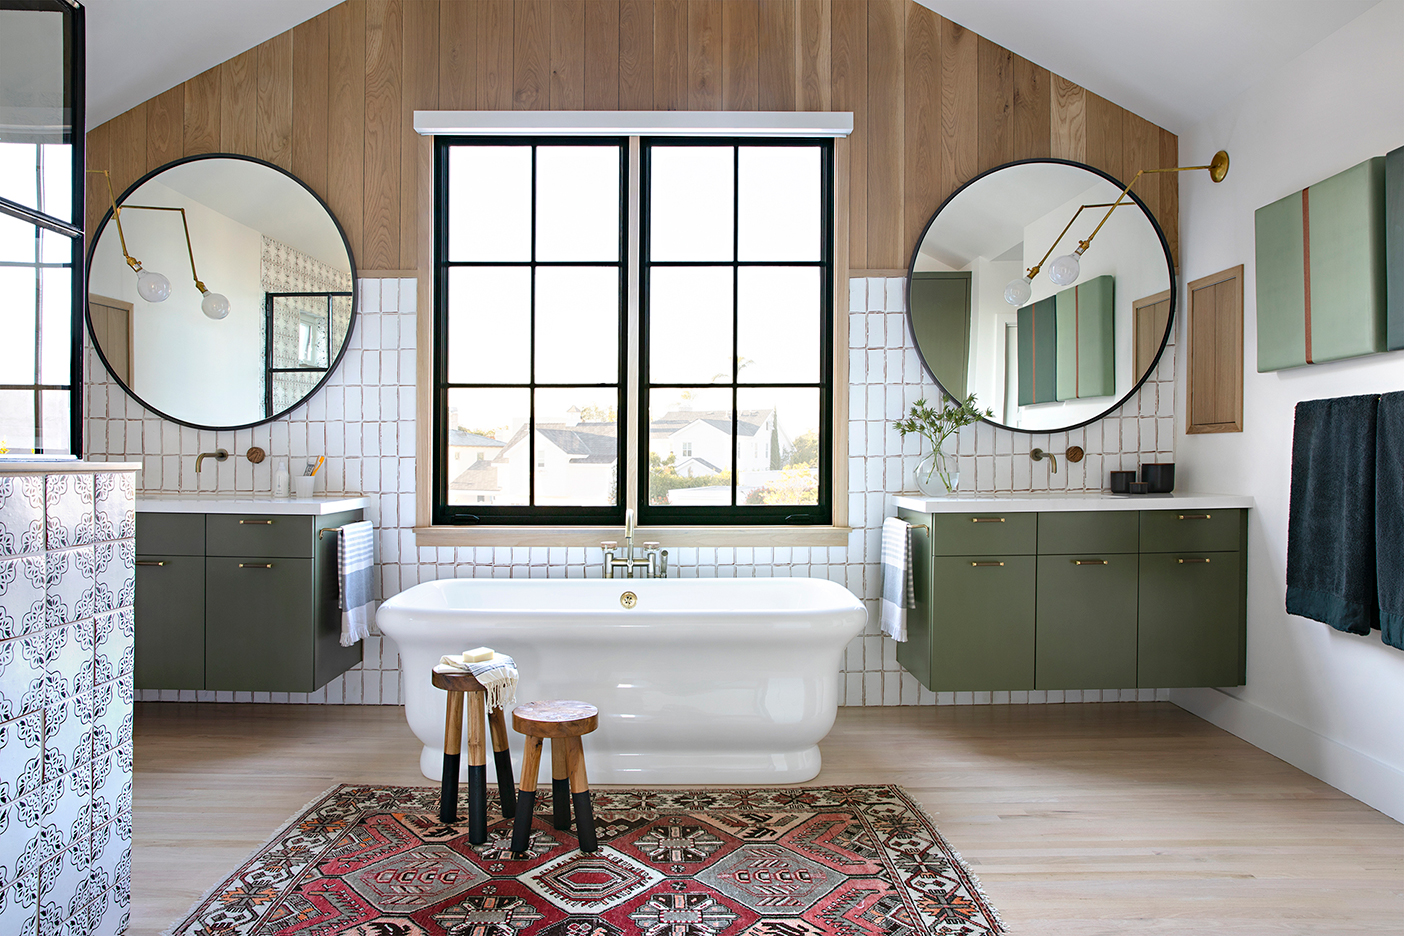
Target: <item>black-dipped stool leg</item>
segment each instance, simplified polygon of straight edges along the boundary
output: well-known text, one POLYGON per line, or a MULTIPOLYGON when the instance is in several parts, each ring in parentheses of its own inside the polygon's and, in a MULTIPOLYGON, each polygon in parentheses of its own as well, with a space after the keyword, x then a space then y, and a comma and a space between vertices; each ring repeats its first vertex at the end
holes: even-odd
POLYGON ((572 737, 566 740, 571 792, 575 814, 577 837, 581 851, 587 853, 596 851, 598 847, 591 800, 589 791, 581 739, 577 737, 572 737))
POLYGON ((521 780, 514 821, 511 849, 514 858, 524 858, 530 842, 532 822, 536 796, 537 777, 540 762, 542 739, 529 736, 526 741, 521 780))
POLYGON ((448 691, 447 696, 445 739, 439 817, 441 823, 450 824, 457 822, 457 804, 464 701, 462 692, 448 691))
POLYGON ((508 744, 508 738, 503 710, 500 708, 489 711, 488 718, 499 791, 499 802, 503 817, 508 820, 515 816, 516 794, 508 744))
POLYGON ((483 844, 486 840, 486 795, 485 692, 474 692, 469 694, 467 712, 467 726, 469 765, 467 773, 468 784, 469 844, 483 844))
POLYGON ((571 797, 568 753, 570 741, 564 738, 557 738, 551 740, 552 764, 552 783, 553 827, 558 830, 568 830, 571 826, 571 797))

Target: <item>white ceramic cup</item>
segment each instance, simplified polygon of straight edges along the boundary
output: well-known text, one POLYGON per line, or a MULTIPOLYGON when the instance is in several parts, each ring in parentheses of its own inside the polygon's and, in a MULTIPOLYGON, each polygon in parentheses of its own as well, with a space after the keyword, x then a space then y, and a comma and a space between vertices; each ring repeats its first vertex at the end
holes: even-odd
POLYGON ((316 478, 315 476, 304 476, 297 476, 293 478, 295 498, 303 499, 313 497, 316 478))

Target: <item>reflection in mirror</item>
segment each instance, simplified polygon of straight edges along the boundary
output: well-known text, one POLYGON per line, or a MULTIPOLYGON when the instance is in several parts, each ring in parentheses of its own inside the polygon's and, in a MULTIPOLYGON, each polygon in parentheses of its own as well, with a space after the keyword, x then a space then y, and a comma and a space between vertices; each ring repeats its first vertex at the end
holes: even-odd
POLYGON ((110 213, 98 230, 89 258, 89 327, 110 373, 144 406, 174 421, 205 428, 243 427, 273 419, 303 402, 325 381, 338 362, 353 326, 355 268, 344 236, 327 207, 298 180, 277 167, 246 157, 216 154, 179 161, 156 170, 116 199, 121 209, 115 221, 110 213), (144 290, 138 276, 158 273, 167 286, 147 275, 144 290))
POLYGON ((994 423, 1026 431, 1049 432, 1070 428, 1100 417, 1122 403, 1154 365, 1170 326, 1173 291, 1169 254, 1157 225, 1139 202, 1127 201, 1107 215, 1123 187, 1088 167, 1057 161, 1031 161, 1002 167, 977 178, 950 198, 931 221, 915 253, 908 292, 910 330, 928 370, 946 392, 960 399, 973 392, 980 408, 994 409, 994 423), (1056 284, 1048 274, 1056 259, 1072 253, 1106 217, 1105 224, 1079 261, 1073 277, 1056 284), (1026 278, 1031 268, 1040 266, 1043 274, 1026 278))

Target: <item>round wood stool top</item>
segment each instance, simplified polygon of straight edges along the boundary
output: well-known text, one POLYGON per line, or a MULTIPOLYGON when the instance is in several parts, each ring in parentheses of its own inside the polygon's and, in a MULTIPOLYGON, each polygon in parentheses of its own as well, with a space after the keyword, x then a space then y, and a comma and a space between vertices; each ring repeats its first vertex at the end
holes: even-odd
POLYGON ((461 672, 442 672, 436 669, 432 672, 432 683, 435 687, 449 691, 468 692, 486 692, 486 688, 471 673, 461 672))
POLYGON ((598 727, 598 708, 585 702, 569 700, 550 700, 533 702, 520 705, 513 711, 513 727, 517 732, 528 736, 542 738, 558 738, 575 737, 592 732, 598 727))

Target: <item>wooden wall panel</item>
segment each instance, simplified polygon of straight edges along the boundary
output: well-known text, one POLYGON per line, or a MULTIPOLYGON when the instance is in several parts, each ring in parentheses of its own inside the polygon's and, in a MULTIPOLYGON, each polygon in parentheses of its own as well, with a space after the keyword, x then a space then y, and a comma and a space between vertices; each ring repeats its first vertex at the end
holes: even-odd
POLYGON ((869 205, 885 205, 888 209, 882 212, 868 211, 868 264, 873 267, 894 269, 905 266, 905 220, 903 211, 904 159, 903 137, 904 97, 903 77, 906 0, 872 0, 868 5, 868 119, 869 143, 867 180, 869 205))
POLYGON ((978 171, 982 172, 1012 161, 1014 149, 1014 90, 1013 57, 1011 52, 981 37, 977 45, 979 80, 977 105, 979 126, 979 137, 977 161, 978 171))
POLYGON ((401 119, 403 10, 401 0, 367 0, 365 80, 365 113, 363 199, 363 250, 361 261, 367 269, 397 269, 400 255, 401 119))
POLYGON ((654 106, 654 18, 655 4, 647 0, 619 0, 618 23, 618 48, 619 108, 623 110, 653 110, 654 106))
POLYGON ((549 7, 551 36, 550 47, 549 110, 584 110, 585 32, 585 0, 552 0, 549 7))
POLYGON ((178 85, 147 102, 147 132, 146 136, 147 150, 146 164, 150 168, 155 168, 182 157, 184 141, 182 123, 184 116, 184 85, 178 85))
MULTIPOLYGON (((90 244, 96 233, 98 223, 111 206, 112 196, 116 194, 115 186, 110 196, 105 177, 99 172, 89 172, 86 176, 86 210, 85 233, 90 244)), ((86 156, 89 169, 111 170, 111 152, 110 139, 113 128, 113 121, 109 121, 88 132, 86 139, 86 156)))
POLYGON ((255 48, 232 58, 221 66, 220 79, 221 115, 219 148, 224 152, 255 156, 257 143, 257 49, 255 48))
POLYGON ((620 84, 620 0, 585 0, 584 75, 584 108, 590 110, 619 110, 620 84))
POLYGON ((324 13, 294 28, 293 32, 292 119, 292 172, 318 193, 325 195, 327 188, 328 156, 328 115, 329 13, 324 13))
POLYGON ((221 66, 216 66, 185 82, 184 119, 184 155, 190 155, 220 151, 221 102, 220 85, 221 66))
POLYGON ((904 170, 905 174, 904 197, 905 231, 904 243, 908 253, 908 260, 926 224, 944 197, 945 189, 941 178, 940 143, 941 109, 940 16, 922 6, 913 3, 907 9, 904 75, 904 170))
POLYGON ((798 58, 794 0, 758 0, 758 87, 757 108, 763 111, 794 111, 797 97, 796 72, 798 58))
MULTIPOLYGON (((449 1, 434 4, 438 9, 438 27, 436 31, 439 105, 442 109, 463 110, 480 110, 477 85, 479 76, 478 57, 478 14, 481 4, 449 1)), ((405 42, 409 55, 407 61, 427 52, 427 47, 411 45, 410 32, 407 25, 405 42)))
MULTIPOLYGON (((89 133, 90 165, 111 168, 119 191, 149 169, 185 155, 223 151, 255 155, 289 168, 332 206, 363 269, 413 269, 418 264, 422 143, 411 127, 414 109, 735 109, 852 111, 855 129, 844 153, 850 176, 842 187, 852 271, 903 269, 924 223, 944 197, 981 170, 1012 159, 1051 156, 1092 163, 1123 181, 1141 167, 1175 165, 1179 148, 1175 135, 907 0, 347 0, 338 6, 130 110, 89 133)), ((1178 259, 1178 175, 1162 174, 1138 184, 1137 192, 1155 212, 1178 259)), ((90 221, 101 215, 100 179, 90 181, 90 221)))
POLYGON ((293 65, 293 32, 287 31, 257 46, 257 59, 256 148, 253 154, 286 170, 291 170, 291 154, 293 95, 292 69, 293 65))

